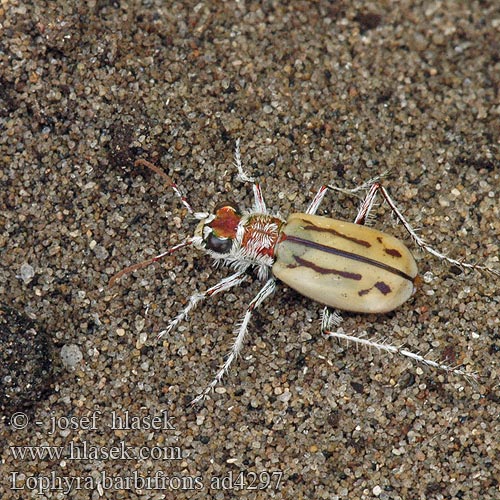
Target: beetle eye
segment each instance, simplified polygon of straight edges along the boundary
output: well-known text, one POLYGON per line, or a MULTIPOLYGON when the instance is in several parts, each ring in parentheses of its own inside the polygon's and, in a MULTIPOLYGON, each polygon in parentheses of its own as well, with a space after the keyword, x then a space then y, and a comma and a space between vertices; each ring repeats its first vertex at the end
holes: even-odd
POLYGON ((226 238, 216 237, 212 231, 206 238, 206 249, 222 254, 226 254, 230 252, 232 245, 232 239, 226 238))

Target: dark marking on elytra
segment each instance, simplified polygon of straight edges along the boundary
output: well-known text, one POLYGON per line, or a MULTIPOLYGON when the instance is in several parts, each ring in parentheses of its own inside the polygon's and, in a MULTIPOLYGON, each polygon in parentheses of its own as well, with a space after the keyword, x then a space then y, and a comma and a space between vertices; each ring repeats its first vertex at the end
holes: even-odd
POLYGON ((333 274, 340 276, 347 279, 351 279, 357 281, 362 280, 362 275, 358 273, 353 273, 335 269, 325 268, 311 262, 298 256, 294 256, 295 261, 300 265, 304 267, 309 268, 320 274, 324 275, 333 274))
POLYGON ((397 249, 389 248, 385 248, 384 251, 387 254, 393 257, 400 258, 402 257, 402 255, 397 249))
POLYGON ((339 237, 357 244, 366 248, 371 248, 371 243, 365 240, 354 238, 339 232, 332 228, 328 228, 320 227, 315 225, 310 221, 302 219, 302 221, 306 224, 303 229, 312 231, 317 232, 328 233, 339 237))
POLYGON ((374 286, 384 295, 390 294, 392 290, 391 290, 390 286, 383 282, 377 282, 374 286))
POLYGON ((359 296, 362 297, 366 295, 374 288, 378 289, 383 295, 387 295, 387 294, 391 293, 392 290, 391 290, 390 286, 383 282, 376 282, 374 286, 367 289, 360 290, 358 293, 359 296))
MULTIPOLYGON (((309 240, 295 236, 290 235, 286 235, 286 241, 304 246, 352 260, 377 267, 393 274, 401 277, 413 283, 414 279, 409 275, 403 271, 387 264, 378 261, 360 254, 350 252, 337 248, 325 245, 309 240)), ((296 261, 299 258, 295 257, 296 261)))

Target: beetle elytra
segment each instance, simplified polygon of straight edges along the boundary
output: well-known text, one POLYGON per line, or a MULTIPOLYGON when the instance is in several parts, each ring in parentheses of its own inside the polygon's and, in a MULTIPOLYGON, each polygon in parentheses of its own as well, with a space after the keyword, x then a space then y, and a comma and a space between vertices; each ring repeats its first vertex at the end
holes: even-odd
POLYGON ((428 365, 464 376, 472 375, 463 369, 442 364, 410 351, 381 342, 348 335, 332 328, 340 324, 341 318, 337 313, 329 311, 328 307, 362 313, 384 313, 397 308, 413 295, 419 280, 416 263, 411 253, 403 243, 394 237, 364 225, 379 193, 418 247, 441 260, 459 267, 484 271, 499 277, 500 272, 485 265, 466 263, 449 257, 431 247, 419 236, 402 215, 378 177, 350 190, 327 185, 321 187, 304 213, 294 213, 286 220, 268 212, 259 184, 243 170, 238 142, 237 140, 234 164, 238 172, 237 179, 252 184, 254 203, 251 210, 242 211, 232 204, 224 204, 216 207, 213 213, 194 211, 177 186, 162 169, 145 160, 136 160, 136 166, 145 166, 164 178, 191 215, 199 221, 194 235, 166 251, 146 261, 127 267, 111 278, 111 286, 122 276, 151 264, 184 247, 192 246, 205 252, 217 263, 232 268, 234 273, 202 292, 195 292, 189 299, 186 306, 172 319, 158 337, 170 332, 204 299, 226 291, 240 284, 246 279, 248 270, 253 269, 265 284, 249 304, 236 331, 236 338, 225 361, 207 388, 193 400, 193 404, 204 398, 219 382, 240 353, 253 311, 275 291, 277 279, 306 296, 327 306, 322 315, 322 333, 327 336, 346 340, 404 356, 428 365), (315 215, 328 190, 354 194, 367 190, 356 217, 352 223, 315 215))

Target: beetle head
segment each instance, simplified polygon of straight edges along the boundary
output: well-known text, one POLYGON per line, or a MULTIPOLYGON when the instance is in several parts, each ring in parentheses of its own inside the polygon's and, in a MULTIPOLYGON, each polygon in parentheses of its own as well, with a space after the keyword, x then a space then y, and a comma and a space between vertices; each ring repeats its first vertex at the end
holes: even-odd
POLYGON ((215 206, 214 213, 201 220, 196 229, 195 234, 195 238, 200 238, 202 248, 219 255, 225 255, 230 253, 237 234, 237 230, 242 217, 237 207, 231 203, 225 203, 215 206))

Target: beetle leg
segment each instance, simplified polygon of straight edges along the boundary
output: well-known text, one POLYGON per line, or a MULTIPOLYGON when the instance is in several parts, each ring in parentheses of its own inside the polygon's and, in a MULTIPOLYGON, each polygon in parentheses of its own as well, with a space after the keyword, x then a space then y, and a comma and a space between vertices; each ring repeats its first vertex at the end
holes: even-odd
POLYGON ((323 334, 329 334, 325 331, 335 326, 339 326, 343 320, 343 319, 336 311, 332 311, 326 306, 320 314, 321 320, 321 329, 323 334))
POLYGON ((306 214, 315 215, 328 189, 328 186, 322 185, 324 186, 321 186, 314 198, 308 207, 305 212, 306 214))
POLYGON ((234 165, 238 171, 237 179, 243 182, 248 182, 252 184, 253 191, 254 197, 254 202, 253 211, 257 213, 268 214, 266 206, 260 186, 255 180, 256 179, 250 176, 243 170, 239 145, 240 145, 240 139, 236 139, 236 143, 234 159, 234 165))
POLYGON ((373 207, 377 191, 381 185, 376 181, 370 188, 368 193, 362 202, 358 210, 358 213, 354 221, 355 224, 365 225, 369 217, 370 212, 373 207))
POLYGON ((248 182, 253 184, 255 183, 255 179, 244 172, 242 165, 240 149, 240 141, 239 137, 236 141, 235 151, 234 158, 234 165, 238 171, 237 179, 243 182, 248 182))
POLYGON ((392 211, 408 233, 417 246, 436 257, 460 268, 465 268, 484 271, 500 277, 500 271, 475 263, 468 263, 458 260, 449 257, 430 246, 424 239, 420 237, 407 221, 399 210, 387 191, 380 183, 376 182, 371 188, 367 199, 369 198, 371 193, 373 192, 373 199, 378 190, 388 204, 392 211))
POLYGON ((431 360, 419 354, 410 351, 399 346, 390 345, 383 341, 378 341, 346 334, 341 331, 331 331, 332 326, 338 326, 340 317, 335 313, 332 314, 326 307, 322 315, 322 333, 328 337, 332 337, 341 341, 352 342, 363 347, 374 348, 379 351, 383 351, 392 354, 397 354, 409 358, 414 362, 422 364, 457 375, 464 377, 468 380, 473 380, 477 379, 477 375, 473 372, 469 372, 459 367, 455 367, 431 360))
MULTIPOLYGON (((325 185, 321 186, 317 193, 305 212, 306 214, 315 215, 328 189, 341 192, 345 194, 358 196, 357 192, 369 189, 375 183, 385 176, 387 172, 385 172, 380 175, 375 177, 360 185, 355 188, 351 189, 347 189, 341 188, 331 185, 325 185)), ((371 209, 371 204, 369 208, 371 209)))
MULTIPOLYGON (((356 194, 357 191, 369 188, 368 193, 361 204, 354 222, 358 224, 364 225, 369 217, 369 213, 373 207, 377 193, 379 192, 390 208, 396 217, 403 226, 417 246, 441 260, 444 260, 451 264, 459 267, 484 271, 500 277, 500 272, 487 266, 482 265, 475 263, 468 263, 458 260, 449 257, 430 246, 424 239, 420 237, 404 217, 390 196, 387 190, 378 180, 386 174, 384 173, 379 178, 375 178, 353 189, 344 189, 329 185, 328 188, 334 190, 347 194, 356 194)), ((315 199, 320 195, 319 191, 315 199)), ((314 204, 314 199, 310 206, 314 204)), ((322 196, 317 204, 318 206, 322 196)))
POLYGON ((220 370, 218 371, 213 380, 202 393, 195 398, 190 405, 194 405, 206 397, 211 390, 220 382, 222 378, 228 371, 230 366, 240 353, 243 345, 243 341, 253 312, 263 301, 273 293, 276 287, 276 281, 274 278, 270 278, 250 303, 246 311, 242 321, 238 329, 237 335, 232 347, 226 360, 220 370))
POLYGON ((199 302, 209 297, 225 291, 240 284, 246 277, 244 269, 230 276, 225 278, 215 285, 203 292, 199 293, 200 292, 195 293, 190 297, 187 305, 174 319, 170 320, 167 328, 158 334, 157 339, 170 332, 197 306, 199 302))
POLYGON ((387 170, 354 188, 342 188, 332 185, 328 185, 327 188, 336 191, 349 195, 359 196, 357 193, 360 191, 365 191, 371 188, 373 184, 377 183, 382 179, 388 175, 389 171, 387 170))
POLYGON ((355 220, 356 224, 364 225, 373 206, 377 189, 373 188, 379 184, 375 183, 373 178, 367 183, 365 183, 353 189, 346 190, 332 186, 321 186, 317 193, 305 212, 307 214, 315 215, 328 189, 336 190, 348 194, 355 194, 360 190, 370 188, 369 192, 362 202, 355 220))

